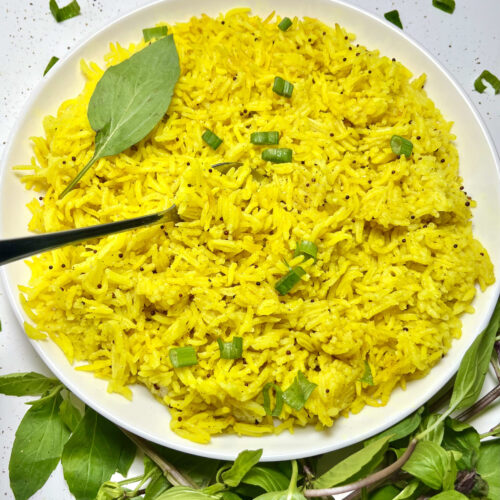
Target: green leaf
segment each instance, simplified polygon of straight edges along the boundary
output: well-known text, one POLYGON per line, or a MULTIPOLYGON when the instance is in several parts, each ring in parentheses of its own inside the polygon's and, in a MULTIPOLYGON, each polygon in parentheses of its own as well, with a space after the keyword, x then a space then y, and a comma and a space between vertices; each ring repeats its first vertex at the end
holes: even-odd
POLYGON ((145 42, 149 42, 151 40, 155 38, 160 38, 166 36, 168 32, 168 30, 167 26, 157 26, 150 28, 146 28, 142 30, 144 39, 145 42))
POLYGON ((456 410, 470 406, 476 401, 481 391, 488 368, 495 338, 500 326, 500 302, 498 302, 488 325, 476 339, 466 353, 461 362, 456 378, 453 391, 450 402, 450 409, 456 410))
POLYGON ((414 493, 415 493, 421 484, 418 480, 414 479, 408 483, 405 487, 393 500, 404 500, 408 499, 413 498, 414 493))
POLYGON ((69 399, 64 399, 61 404, 59 408, 59 413, 62 420, 71 432, 73 432, 77 426, 82 417, 82 415, 78 409, 73 405, 69 399))
POLYGON ((272 492, 266 493, 255 498, 254 500, 307 500, 305 496, 301 492, 297 491, 290 493, 287 491, 282 491, 280 492, 272 492))
POLYGON ((313 482, 314 488, 319 489, 328 488, 348 482, 352 478, 375 459, 382 456, 387 449, 391 436, 385 436, 370 443, 365 447, 345 459, 336 465, 313 482))
POLYGON ((263 449, 253 451, 251 450, 245 450, 238 455, 234 463, 230 469, 222 473, 221 477, 225 484, 232 487, 236 487, 252 467, 258 463, 262 455, 263 449))
POLYGON ((434 442, 430 441, 420 441, 417 445, 413 453, 410 458, 403 467, 404 470, 420 480, 432 489, 441 490, 445 476, 452 465, 452 455, 434 442))
POLYGON ((369 500, 392 500, 401 492, 395 486, 391 485, 386 485, 381 488, 370 494, 369 500))
POLYGON ((117 469, 122 456, 123 449, 129 446, 128 440, 116 426, 95 412, 87 406, 85 414, 64 447, 62 455, 62 461, 64 476, 71 492, 79 500, 94 500, 102 483, 108 481, 112 475, 117 469))
POLYGON ((449 491, 444 491, 436 495, 431 497, 432 499, 437 500, 468 500, 468 497, 459 492, 458 492, 454 490, 447 490, 449 491))
POLYGON ((419 410, 393 426, 379 434, 365 441, 365 445, 369 444, 386 436, 390 436, 389 442, 393 442, 408 436, 412 434, 418 427, 421 421, 421 411, 419 410))
POLYGON ((154 500, 215 500, 220 498, 217 496, 207 494, 199 490, 183 486, 174 486, 159 496, 154 500))
POLYGON ((64 444, 70 434, 59 415, 59 406, 63 400, 58 392, 54 397, 30 408, 26 413, 17 429, 9 463, 10 484, 16 500, 25 500, 32 496, 46 481, 59 462, 64 444))
POLYGON ((296 410, 301 410, 317 385, 309 381, 301 371, 299 371, 293 382, 283 393, 283 400, 291 407, 296 410))
POLYGON ((259 466, 255 466, 250 469, 248 473, 243 477, 242 482, 248 484, 261 487, 263 489, 267 492, 278 491, 286 489, 289 483, 289 479, 285 475, 278 471, 267 467, 259 466))
MULTIPOLYGON (((440 445, 443 439, 444 434, 445 430, 445 425, 444 421, 442 421, 421 439, 423 440, 431 441, 439 445, 440 445)), ((422 422, 420 428, 422 431, 435 425, 437 421, 442 417, 438 414, 430 414, 425 417, 422 422)))
POLYGON ((372 373, 369 363, 365 360, 364 362, 365 366, 365 368, 363 376, 360 380, 360 381, 369 385, 374 385, 372 373))
POLYGON ((125 492, 124 488, 116 482, 109 481, 103 483, 100 487, 96 496, 96 500, 113 500, 122 499, 125 492))
POLYGON ((58 380, 54 378, 49 378, 43 375, 33 372, 24 372, 22 373, 14 373, 0 376, 0 393, 12 396, 17 396, 40 395, 60 384, 58 380))
POLYGON ((143 139, 156 125, 165 114, 169 106, 175 85, 180 75, 180 66, 173 36, 169 35, 156 41, 119 64, 109 67, 97 84, 88 106, 88 117, 91 127, 96 131, 94 156, 71 182, 61 194, 60 199, 71 191, 94 163, 100 158, 118 154, 143 139))
POLYGON ((475 468, 477 462, 480 446, 480 437, 477 431, 469 425, 450 418, 446 419, 444 438, 442 444, 445 449, 460 452, 461 457, 456 459, 459 470, 466 469, 471 469, 475 468))
POLYGON ((116 469, 123 477, 127 476, 129 470, 135 458, 137 452, 137 448, 135 444, 123 435, 121 450, 116 469))
POLYGON ((449 464, 444 473, 443 480, 442 489, 446 491, 447 490, 453 490, 458 471, 455 459, 454 458, 454 452, 448 452, 449 460, 449 464))
POLYGON ((144 455, 144 476, 150 478, 150 481, 147 486, 145 492, 144 500, 152 500, 165 491, 171 486, 169 482, 164 475, 160 468, 146 455, 144 455))
POLYGON ((241 500, 241 497, 233 492, 227 491, 223 493, 221 497, 222 500, 241 500))
POLYGON ((477 471, 484 480, 487 481, 489 488, 488 498, 492 500, 500 499, 500 439, 496 439, 481 443, 479 451, 479 456, 476 468, 477 471))

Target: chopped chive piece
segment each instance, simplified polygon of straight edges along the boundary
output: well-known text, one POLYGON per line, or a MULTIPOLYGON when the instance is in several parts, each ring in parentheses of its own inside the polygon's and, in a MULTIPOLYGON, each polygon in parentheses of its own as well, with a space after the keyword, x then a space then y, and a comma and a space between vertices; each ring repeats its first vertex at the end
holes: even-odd
POLYGON ((59 61, 59 58, 55 56, 52 56, 43 73, 43 76, 45 76, 50 69, 59 61))
POLYGON ((252 144, 259 145, 272 145, 279 144, 279 132, 275 131, 268 132, 255 132, 251 134, 250 140, 252 144))
POLYGON ((443 11, 451 14, 454 12, 455 8, 455 1, 453 0, 433 0, 432 5, 433 3, 433 6, 443 11))
POLYGON ((169 356, 173 366, 176 368, 196 365, 198 362, 196 353, 195 349, 191 346, 186 346, 184 347, 172 348, 169 352, 169 356))
POLYGON ((234 337, 231 342, 225 342, 220 339, 217 339, 218 345, 219 343, 220 357, 222 359, 238 359, 242 357, 243 345, 243 339, 240 337, 234 337))
POLYGON ((282 21, 278 24, 278 28, 282 31, 287 31, 290 27, 292 24, 292 22, 290 18, 286 17, 282 19, 282 21))
POLYGON ((398 156, 404 154, 408 159, 412 153, 413 143, 407 139, 397 135, 393 135, 390 142, 391 148, 394 153, 398 156))
POLYGON ((391 10, 393 11, 386 12, 384 15, 385 19, 387 19, 387 20, 401 29, 403 29, 398 10, 391 10))
POLYGON ((365 360, 364 362, 365 366, 365 370, 363 376, 360 380, 360 381, 365 383, 369 385, 374 385, 373 378, 371 370, 369 363, 365 360))
POLYGON ((267 383, 263 389, 263 394, 264 404, 263 404, 266 414, 275 417, 279 417, 281 413, 283 405, 283 393, 279 386, 271 383, 267 383), (271 411, 270 390, 272 388, 274 388, 276 394, 275 399, 275 408, 271 411))
POLYGON ((289 270, 289 271, 286 275, 276 282, 275 289, 278 291, 280 295, 285 295, 290 292, 293 287, 297 284, 306 273, 302 267, 297 266, 289 270))
POLYGON ((310 382, 300 370, 293 382, 283 393, 283 400, 291 407, 296 410, 301 410, 313 391, 317 386, 317 384, 310 382))
POLYGON ((301 240, 297 245, 294 254, 294 258, 301 255, 305 256, 305 260, 312 258, 316 261, 317 259, 317 253, 318 249, 316 245, 312 242, 307 240, 301 240))
POLYGON ((202 138, 212 149, 216 150, 220 145, 223 141, 215 134, 211 131, 207 129, 202 135, 202 138))
POLYGON ((56 0, 50 0, 49 6, 52 14, 56 21, 61 22, 67 20, 80 14, 80 7, 77 1, 73 0, 72 2, 65 6, 61 8, 58 6, 56 0))
POLYGON ((475 80, 474 85, 475 89, 482 94, 486 88, 482 80, 484 80, 490 84, 493 88, 497 95, 500 91, 500 80, 493 74, 487 70, 484 70, 479 77, 475 80))
POLYGON ((287 97, 291 97, 294 88, 293 84, 287 81, 280 77, 275 77, 273 86, 272 90, 277 94, 281 96, 287 97))
POLYGON ((272 162, 273 163, 288 163, 292 161, 292 155, 293 153, 291 149, 287 148, 270 148, 262 151, 262 155, 261 156, 263 160, 272 162))
POLYGON ((144 41, 147 42, 155 38, 160 38, 166 36, 168 32, 168 27, 166 26, 157 26, 157 27, 142 29, 144 41))
POLYGON ((220 172, 222 174, 227 174, 231 168, 235 168, 236 169, 243 165, 243 163, 241 162, 224 162, 216 164, 215 164, 210 167, 220 172))

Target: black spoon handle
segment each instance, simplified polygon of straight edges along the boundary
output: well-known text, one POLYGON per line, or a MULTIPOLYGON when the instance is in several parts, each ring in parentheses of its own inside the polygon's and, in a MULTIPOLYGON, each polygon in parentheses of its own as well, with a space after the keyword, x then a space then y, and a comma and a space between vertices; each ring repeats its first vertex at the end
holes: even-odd
POLYGON ((161 223, 170 222, 176 222, 180 221, 176 205, 173 205, 166 210, 153 214, 115 222, 97 225, 71 230, 54 232, 40 235, 12 239, 0 240, 0 266, 16 260, 23 259, 33 255, 69 244, 100 237, 144 226, 161 223))

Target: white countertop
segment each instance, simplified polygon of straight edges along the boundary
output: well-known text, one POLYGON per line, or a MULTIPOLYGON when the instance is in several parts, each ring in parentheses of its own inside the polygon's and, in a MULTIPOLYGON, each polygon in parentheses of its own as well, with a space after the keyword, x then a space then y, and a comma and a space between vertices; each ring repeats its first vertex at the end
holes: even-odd
MULTIPOLYGON (((79 0, 82 15, 60 24, 55 23, 48 8, 49 0, 1 0, 0 10, 0 154, 2 154, 11 129, 32 89, 41 79, 44 68, 53 55, 62 56, 78 43, 116 18, 150 2, 146 0, 79 0)), ((455 77, 475 104, 490 131, 498 151, 500 151, 500 95, 494 96, 490 89, 484 95, 473 91, 473 82, 483 69, 488 69, 500 77, 500 35, 497 30, 500 17, 500 0, 482 0, 478 2, 459 0, 454 14, 450 15, 432 7, 432 0, 345 0, 381 17, 386 12, 398 8, 405 31, 427 48, 455 77)), ((0 283, 0 318, 2 325, 0 336, 0 374, 22 371, 34 371, 49 374, 47 369, 28 342, 12 311, 0 283)), ((27 409, 23 398, 0 396, 0 498, 13 498, 8 479, 8 462, 16 428, 27 409)), ((46 484, 33 498, 38 499, 71 499, 59 466, 46 484)), ((500 401, 473 423, 484 432, 500 422, 500 401)), ((492 387, 494 378, 490 372, 485 389, 492 387)), ((61 6, 69 2, 58 0, 61 6)))

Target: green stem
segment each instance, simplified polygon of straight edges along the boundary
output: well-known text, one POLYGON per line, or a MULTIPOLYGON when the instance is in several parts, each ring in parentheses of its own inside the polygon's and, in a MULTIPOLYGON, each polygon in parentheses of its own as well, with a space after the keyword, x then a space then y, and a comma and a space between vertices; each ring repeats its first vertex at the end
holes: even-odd
POLYGON ((297 461, 293 459, 292 464, 292 473, 289 485, 287 492, 287 498, 291 498, 293 494, 297 487, 298 468, 297 461))
POLYGON ((59 196, 59 200, 65 197, 78 183, 81 179, 95 162, 99 159, 97 155, 94 152, 94 156, 91 159, 86 165, 77 175, 64 190, 59 196))
POLYGON ((498 398, 500 397, 500 383, 496 387, 489 392, 482 398, 472 405, 472 406, 456 417, 459 420, 465 421, 470 419, 479 413, 492 403, 498 398))
POLYGON ((488 432, 483 434, 480 434, 480 438, 481 440, 491 436, 499 436, 500 434, 500 424, 499 424, 494 427, 488 432))
POLYGON ((137 482, 143 479, 144 475, 140 475, 142 476, 138 476, 131 478, 127 479, 117 482, 118 485, 122 486, 133 483, 137 482))
POLYGON ((498 357, 495 350, 494 351, 492 354, 491 361, 491 365, 492 365, 498 380, 500 383, 500 367, 498 357))

